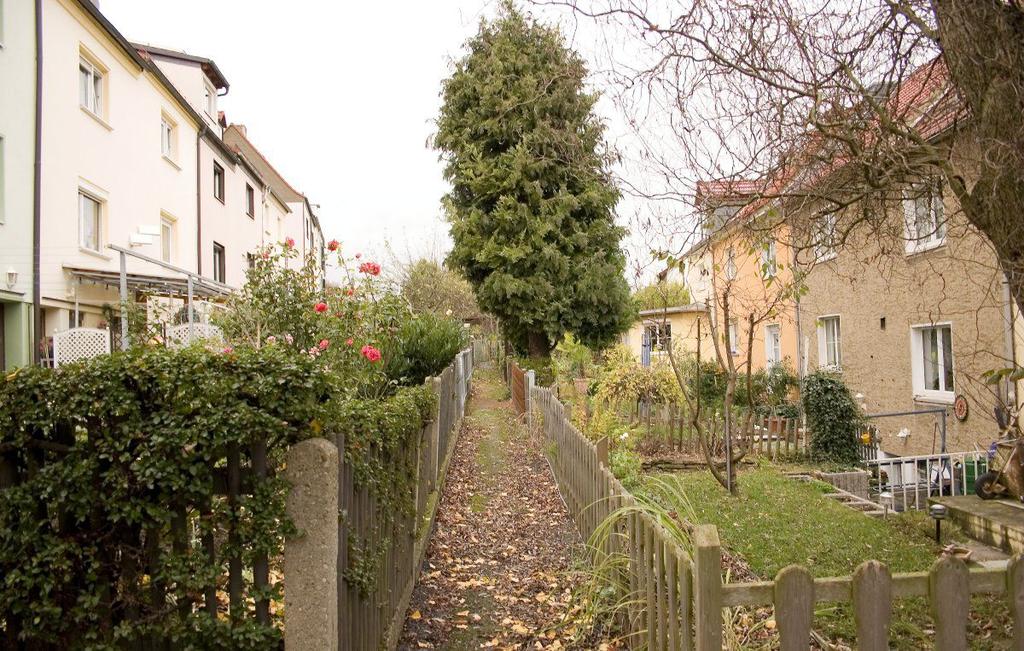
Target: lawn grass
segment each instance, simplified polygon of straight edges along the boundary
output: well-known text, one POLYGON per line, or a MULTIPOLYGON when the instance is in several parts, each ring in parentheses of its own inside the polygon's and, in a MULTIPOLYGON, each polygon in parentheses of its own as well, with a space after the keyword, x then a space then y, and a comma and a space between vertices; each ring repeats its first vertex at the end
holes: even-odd
MULTIPOLYGON (((689 500, 698 522, 717 525, 723 546, 744 558, 756 574, 767 580, 788 564, 803 564, 817 577, 850 575, 861 562, 872 558, 886 563, 893 573, 927 570, 935 560, 939 548, 926 532, 932 531, 921 514, 896 515, 886 519, 873 519, 823 496, 831 488, 818 482, 803 483, 786 477, 778 468, 765 464, 739 474, 740 495, 732 498, 706 471, 683 474, 689 500)), ((892 649, 932 648, 931 620, 925 599, 896 600, 890 634, 892 649)), ((1004 648, 1005 633, 1000 623, 1007 621, 1008 612, 998 597, 980 596, 972 598, 972 649, 1004 648)), ((851 644, 855 630, 848 604, 819 604, 814 627, 832 640, 851 644)), ((957 535, 953 527, 947 525, 950 534, 957 535)))

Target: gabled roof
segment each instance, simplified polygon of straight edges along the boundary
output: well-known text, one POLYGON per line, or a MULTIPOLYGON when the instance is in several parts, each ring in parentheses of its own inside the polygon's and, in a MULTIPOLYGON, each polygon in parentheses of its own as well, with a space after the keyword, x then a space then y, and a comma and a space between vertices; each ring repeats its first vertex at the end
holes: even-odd
POLYGON ((214 84, 217 89, 229 90, 229 84, 226 78, 212 59, 193 55, 180 51, 144 44, 132 43, 133 47, 152 56, 199 64, 203 72, 214 84))
POLYGON ((300 202, 305 199, 304 195, 293 187, 276 169, 248 138, 242 126, 232 124, 224 131, 223 138, 225 143, 234 150, 242 155, 259 173, 280 199, 289 203, 300 202))

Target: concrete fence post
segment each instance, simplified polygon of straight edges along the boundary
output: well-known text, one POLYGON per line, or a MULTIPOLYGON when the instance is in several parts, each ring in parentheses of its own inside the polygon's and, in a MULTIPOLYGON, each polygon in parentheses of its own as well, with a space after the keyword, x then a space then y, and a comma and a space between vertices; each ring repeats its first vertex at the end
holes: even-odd
POLYGON ((338 450, 335 445, 325 439, 315 438, 298 443, 289 449, 284 477, 292 485, 286 503, 286 511, 300 533, 285 542, 284 574, 285 578, 285 647, 290 650, 317 649, 328 651, 337 651, 338 647, 338 450))
POLYGON ((455 357, 455 380, 457 400, 458 420, 461 420, 464 415, 465 401, 465 371, 462 354, 455 357))
POLYGON ((525 372, 524 381, 525 385, 524 390, 524 405, 527 416, 527 422, 529 427, 532 428, 533 423, 532 402, 532 390, 535 384, 535 373, 532 369, 525 372))

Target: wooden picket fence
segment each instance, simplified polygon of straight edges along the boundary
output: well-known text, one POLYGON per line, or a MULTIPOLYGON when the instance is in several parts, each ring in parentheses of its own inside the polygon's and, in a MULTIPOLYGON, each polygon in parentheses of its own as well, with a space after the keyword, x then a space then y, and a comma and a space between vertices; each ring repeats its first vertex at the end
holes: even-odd
POLYGON ((515 360, 510 357, 506 358, 505 377, 510 389, 512 403, 517 415, 523 415, 526 411, 526 370, 519 367, 515 360))
POLYGON ((935 649, 967 649, 967 626, 971 594, 1006 595, 1013 621, 1014 648, 1024 649, 1024 557, 1017 555, 1004 566, 971 567, 952 557, 940 557, 928 572, 890 574, 886 565, 874 560, 863 562, 851 576, 816 578, 802 565, 787 566, 771 581, 723 584, 721 547, 716 527, 707 524, 694 527, 690 536, 691 555, 656 519, 644 512, 626 508, 624 517, 608 520, 612 514, 638 502, 609 471, 607 441, 591 442, 573 426, 564 407, 547 388, 533 387, 530 407, 539 414, 542 433, 554 448, 551 465, 558 487, 582 536, 587 540, 601 527, 612 527, 612 535, 595 537, 594 559, 621 556, 629 562, 617 564, 624 575, 611 583, 620 589, 619 602, 627 605, 619 622, 632 648, 721 651, 723 638, 723 608, 773 606, 782 650, 809 649, 816 603, 851 602, 853 607, 859 649, 871 651, 889 649, 889 625, 895 599, 927 597, 935 622, 935 649))
MULTIPOLYGON (((372 651, 395 648, 405 620, 405 613, 425 552, 433 519, 469 391, 475 362, 472 348, 467 348, 437 377, 428 379, 439 397, 434 417, 423 429, 418 444, 405 450, 416 470, 414 511, 382 517, 377 500, 368 487, 356 487, 352 465, 340 454, 338 469, 339 508, 343 516, 338 521, 338 649, 372 651), (350 540, 363 541, 361 553, 380 554, 371 591, 363 592, 346 571, 350 566, 350 540)), ((337 440, 338 449, 344 450, 344 440, 337 440)))
POLYGON ((805 456, 809 454, 809 441, 806 428, 802 427, 798 419, 775 416, 769 416, 756 419, 751 436, 737 436, 733 443, 741 449, 745 449, 749 454, 768 457, 775 459, 782 457, 805 456))
MULTIPOLYGON (((639 401, 623 410, 618 410, 618 415, 626 421, 634 423, 643 437, 643 441, 650 451, 665 447, 678 452, 696 455, 702 454, 697 433, 692 423, 690 414, 684 406, 676 403, 647 403, 639 401)), ((755 416, 750 435, 734 434, 732 441, 733 448, 744 450, 751 456, 761 456, 773 459, 809 456, 809 439, 807 431, 801 424, 800 419, 777 416, 755 416)), ((701 420, 713 455, 724 456, 725 450, 724 430, 725 424, 722 415, 714 412, 703 415, 701 420)), ((741 430, 746 417, 742 410, 737 410, 734 416, 734 431, 741 430)))

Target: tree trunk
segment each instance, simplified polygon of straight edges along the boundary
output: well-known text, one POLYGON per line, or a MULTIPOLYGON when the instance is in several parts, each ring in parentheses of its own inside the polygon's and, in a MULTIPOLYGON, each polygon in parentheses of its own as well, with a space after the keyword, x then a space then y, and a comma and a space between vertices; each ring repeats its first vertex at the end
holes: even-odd
POLYGON ((551 349, 550 342, 546 334, 542 331, 530 331, 527 336, 527 344, 529 357, 534 358, 541 358, 549 356, 551 349))
POLYGON ((1006 277, 1011 300, 1024 310, 1024 237, 1021 232, 1021 216, 1024 212, 1024 11, 1018 4, 997 0, 931 0, 937 20, 940 46, 952 80, 970 111, 968 133, 973 135, 980 149, 976 157, 982 167, 978 179, 971 188, 963 178, 951 178, 951 185, 969 221, 990 239, 1006 277))

